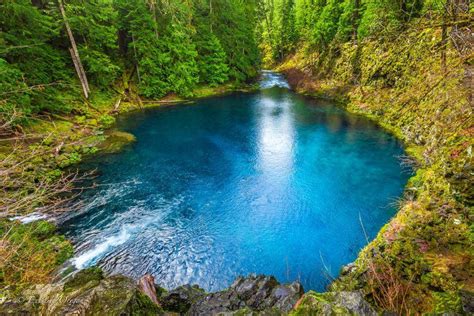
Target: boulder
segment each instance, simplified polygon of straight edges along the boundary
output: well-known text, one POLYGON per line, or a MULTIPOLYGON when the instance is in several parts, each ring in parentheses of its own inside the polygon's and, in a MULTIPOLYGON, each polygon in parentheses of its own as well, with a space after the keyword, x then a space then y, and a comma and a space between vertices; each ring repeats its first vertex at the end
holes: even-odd
MULTIPOLYGON (((302 286, 297 282, 287 285, 281 285, 274 277, 260 275, 258 276, 252 275, 247 277, 241 277, 237 278, 230 288, 223 291, 209 294, 202 298, 192 305, 189 311, 189 315, 213 315, 221 313, 233 314, 235 313, 240 314, 246 311, 256 312, 270 314, 275 314, 288 313, 293 308, 304 292, 302 286)), ((245 312, 244 315, 249 315, 245 312)))
POLYGON ((470 314, 474 314, 474 293, 466 290, 462 290, 460 293, 462 306, 463 311, 468 315, 470 314))
POLYGON ((303 315, 309 314, 312 315, 350 315, 373 316, 378 315, 374 308, 365 300, 363 294, 358 291, 349 292, 345 291, 341 292, 335 292, 317 293, 310 291, 304 295, 296 308, 297 313, 303 315))
POLYGON ((160 298, 161 304, 164 310, 179 313, 185 313, 190 309, 191 305, 206 295, 206 292, 197 285, 183 285, 169 292, 163 294, 160 298))
POLYGON ((100 269, 96 268, 91 268, 80 271, 66 282, 53 284, 39 285, 27 290, 22 293, 23 301, 19 306, 10 305, 6 308, 0 308, 0 315, 4 312, 7 314, 20 314, 22 313, 38 315, 129 315, 133 314, 140 315, 160 315, 164 313, 159 306, 152 302, 150 298, 139 290, 135 281, 127 277, 118 275, 104 277, 100 269))
POLYGON ((360 315, 377 316, 377 313, 372 307, 364 298, 363 294, 359 291, 354 291, 352 292, 337 292, 334 296, 334 304, 335 304, 344 308, 351 313, 356 315, 360 315))
POLYGON ((105 141, 99 143, 97 147, 104 153, 115 153, 119 152, 126 146, 136 141, 136 137, 132 134, 126 132, 115 130, 107 131, 105 141))

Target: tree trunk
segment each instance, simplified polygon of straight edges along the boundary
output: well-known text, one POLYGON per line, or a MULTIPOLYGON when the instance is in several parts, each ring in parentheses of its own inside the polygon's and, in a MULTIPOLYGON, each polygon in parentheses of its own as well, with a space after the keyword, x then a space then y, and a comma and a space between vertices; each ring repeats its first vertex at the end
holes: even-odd
POLYGON ((210 28, 212 34, 213 31, 213 13, 212 0, 209 0, 209 12, 210 28))
POLYGON ((81 83, 82 88, 83 92, 85 98, 88 99, 90 90, 86 74, 82 65, 82 64, 74 37, 69 24, 67 18, 62 0, 58 0, 59 8, 64 21, 64 23, 68 36, 71 46, 69 50, 71 55, 76 72, 81 83))
POLYGON ((137 77, 138 77, 139 85, 141 82, 141 78, 139 68, 138 62, 137 53, 135 45, 135 40, 133 34, 134 33, 131 33, 132 43, 133 48, 134 52, 135 61, 136 65, 137 77))
POLYGON ((352 25, 353 29, 352 38, 354 44, 357 44, 358 30, 359 9, 360 7, 360 0, 354 0, 354 9, 352 17, 352 25))
POLYGON ((154 24, 154 29, 156 37, 159 38, 158 25, 158 23, 156 13, 156 5, 155 0, 151 0, 147 3, 149 4, 149 8, 152 14, 153 14, 154 24))
POLYGON ((150 300, 158 306, 161 306, 157 298, 157 295, 154 282, 154 278, 151 274, 147 274, 140 278, 138 282, 138 287, 141 292, 150 298, 150 300))

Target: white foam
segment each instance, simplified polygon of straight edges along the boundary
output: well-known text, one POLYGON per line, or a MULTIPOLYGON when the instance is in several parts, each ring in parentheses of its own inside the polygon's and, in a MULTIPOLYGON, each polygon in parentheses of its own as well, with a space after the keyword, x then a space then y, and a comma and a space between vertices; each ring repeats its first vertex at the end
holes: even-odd
POLYGON ((72 259, 71 262, 77 269, 82 269, 99 257, 105 254, 109 251, 114 247, 124 244, 128 240, 130 239, 131 235, 129 231, 125 228, 122 228, 119 234, 108 237, 101 243, 100 243, 90 250, 72 259))
POLYGON ((10 219, 13 220, 18 220, 22 223, 25 224, 29 223, 43 219, 47 219, 47 215, 35 212, 25 216, 17 216, 10 219))
POLYGON ((275 87, 284 88, 285 88, 289 89, 290 87, 284 76, 278 73, 266 70, 262 70, 262 77, 260 83, 260 88, 263 89, 267 89, 275 87))

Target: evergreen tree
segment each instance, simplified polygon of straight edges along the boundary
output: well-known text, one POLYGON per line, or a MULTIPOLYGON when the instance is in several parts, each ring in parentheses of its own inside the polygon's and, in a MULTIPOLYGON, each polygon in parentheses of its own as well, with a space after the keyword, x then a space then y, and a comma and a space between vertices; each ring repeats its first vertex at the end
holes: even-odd
POLYGON ((166 67, 172 61, 169 55, 166 51, 166 46, 164 42, 159 39, 157 32, 157 22, 154 17, 153 13, 145 2, 140 0, 116 0, 117 9, 119 10, 120 30, 122 34, 124 50, 126 50, 126 54, 133 62, 133 66, 135 70, 138 83, 139 92, 145 96, 151 98, 160 98, 167 94, 170 90, 170 86, 166 77, 166 67))
POLYGON ((313 33, 315 44, 319 47, 324 47, 328 45, 334 38, 337 32, 339 24, 339 18, 341 14, 340 0, 328 0, 326 5, 323 8, 320 14, 316 23, 314 33, 313 33))
MULTIPOLYGON (((52 9, 45 4, 39 3, 37 7, 27 0, 6 0, 0 3, 0 52, 3 59, 2 69, 13 76, 10 80, 4 73, 1 78, 10 82, 17 82, 19 86, 28 87, 28 96, 24 98, 15 93, 18 98, 10 98, 10 109, 15 107, 15 99, 19 101, 17 110, 26 113, 34 113, 44 110, 54 111, 61 110, 71 110, 71 105, 62 101, 57 92, 70 87, 69 83, 72 77, 72 69, 66 65, 67 54, 52 45, 59 35, 60 24, 47 13, 52 9), (17 80, 21 77, 21 83, 17 80), (27 98, 30 102, 24 102, 27 98)), ((9 83, 4 83, 5 94, 10 96, 9 83)))
POLYGON ((240 0, 213 0, 213 13, 210 17, 210 20, 213 25, 213 32, 218 37, 227 57, 227 63, 229 67, 229 78, 239 82, 243 82, 257 75, 260 64, 260 57, 255 35, 256 21, 256 11, 257 5, 255 0, 246 1, 240 0))
POLYGON ((210 84, 212 86, 216 86, 225 82, 228 80, 228 76, 229 68, 226 62, 227 58, 226 54, 222 47, 218 38, 213 33, 202 30, 202 33, 198 33, 198 39, 196 42, 198 54, 198 61, 199 77, 201 82, 210 84))
POLYGON ((120 69, 117 63, 118 58, 117 29, 117 13, 113 6, 112 0, 76 0, 67 2, 65 6, 69 22, 77 42, 86 73, 93 83, 102 88, 108 87, 117 77, 120 69))
POLYGON ((423 4, 421 0, 403 0, 399 1, 391 0, 366 0, 362 3, 365 7, 363 16, 361 20, 358 32, 360 38, 364 38, 368 36, 383 35, 381 36, 394 34, 398 30, 407 22, 413 18, 419 16, 419 15, 423 8, 423 4))
POLYGON ((362 12, 361 7, 361 0, 345 0, 341 5, 341 15, 339 19, 338 26, 337 37, 338 41, 343 42, 347 41, 352 38, 355 41, 357 38, 357 30, 360 23, 361 15, 362 12))
POLYGON ((276 34, 277 32, 277 39, 275 43, 275 57, 280 60, 286 55, 293 50, 296 43, 297 37, 297 33, 295 27, 295 14, 294 7, 295 5, 294 0, 279 0, 281 1, 278 6, 277 23, 276 34))
POLYGON ((167 53, 169 57, 170 63, 166 65, 167 79, 171 91, 184 96, 190 96, 198 81, 198 69, 196 61, 197 56, 197 52, 194 44, 193 44, 189 35, 186 31, 186 26, 179 23, 172 23, 167 30, 167 35, 163 39, 167 49, 167 53))

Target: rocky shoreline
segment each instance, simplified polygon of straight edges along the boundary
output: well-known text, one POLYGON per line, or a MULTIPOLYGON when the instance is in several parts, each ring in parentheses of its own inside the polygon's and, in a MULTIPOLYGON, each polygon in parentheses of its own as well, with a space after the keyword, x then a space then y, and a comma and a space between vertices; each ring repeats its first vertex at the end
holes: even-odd
POLYGON ((280 284, 273 276, 257 275, 236 278, 230 287, 218 292, 208 293, 197 285, 183 285, 175 289, 168 291, 155 283, 153 276, 147 274, 137 281, 122 275, 114 275, 106 276, 100 268, 94 267, 80 271, 65 281, 51 284, 39 285, 24 291, 19 299, 3 302, 0 308, 0 315, 140 315, 188 315, 192 316, 205 315, 309 315, 317 313, 319 315, 331 315, 335 313, 341 315, 378 315, 373 307, 364 300, 361 292, 348 292, 328 293, 320 297, 304 295, 303 285, 296 281, 290 284, 280 284), (305 305, 311 306, 310 310, 297 310, 303 300, 305 305))
POLYGON ((253 275, 237 278, 231 286, 223 291, 208 293, 197 285, 183 285, 173 290, 168 291, 154 283, 154 278, 150 275, 145 275, 137 282, 130 278, 120 275, 105 276, 100 268, 95 267, 79 271, 64 282, 36 286, 23 292, 20 300, 3 302, 0 314, 83 315, 160 315, 168 314, 195 315, 214 315, 219 314, 246 315, 254 313, 278 314, 286 314, 290 312, 304 293, 303 288, 300 283, 296 282, 286 285, 280 284, 273 276, 253 275))

